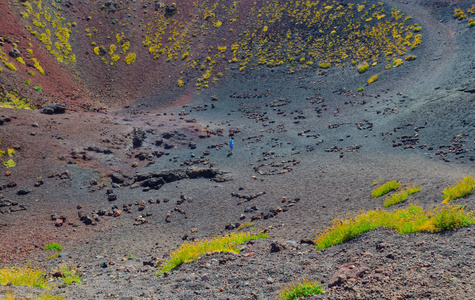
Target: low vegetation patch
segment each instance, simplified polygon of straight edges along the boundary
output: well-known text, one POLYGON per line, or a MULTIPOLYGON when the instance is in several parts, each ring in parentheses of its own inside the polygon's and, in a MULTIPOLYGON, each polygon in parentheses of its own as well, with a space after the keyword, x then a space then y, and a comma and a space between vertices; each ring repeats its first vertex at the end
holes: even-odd
POLYGON ((319 286, 318 282, 306 280, 305 279, 301 281, 289 284, 289 285, 283 288, 279 294, 279 300, 290 300, 299 299, 302 297, 306 297, 317 294, 325 294, 321 286, 319 286))
POLYGON ((400 182, 393 180, 394 181, 389 181, 382 185, 376 188, 371 194, 372 198, 376 198, 384 195, 394 190, 400 186, 401 184, 400 182))
POLYGON ((475 224, 475 219, 472 213, 465 211, 462 206, 452 205, 444 205, 431 210, 425 210, 420 206, 412 204, 407 208, 397 210, 390 212, 380 209, 361 213, 354 218, 345 220, 335 219, 332 226, 325 231, 318 234, 315 241, 315 246, 317 250, 329 247, 333 245, 342 243, 366 232, 381 227, 395 229, 398 233, 403 234, 418 232, 436 232, 450 229, 454 230, 457 228, 475 224))
POLYGON ((233 234, 214 238, 210 240, 205 239, 197 242, 183 244, 176 251, 171 254, 168 262, 165 266, 161 268, 157 275, 161 275, 165 272, 175 268, 184 263, 196 260, 203 254, 217 252, 226 252, 239 253, 239 245, 247 241, 257 239, 263 239, 267 238, 267 234, 263 233, 256 235, 249 233, 235 233, 233 234))
POLYGON ((358 64, 357 67, 359 73, 363 73, 365 72, 369 69, 369 65, 365 60, 365 62, 358 64))
POLYGON ((10 283, 13 285, 21 285, 33 287, 45 288, 49 288, 48 284, 47 279, 43 271, 29 267, 20 268, 14 267, 12 268, 0 268, 0 284, 3 285, 10 283))
POLYGON ((56 243, 51 243, 47 245, 43 248, 46 250, 51 250, 62 251, 62 246, 60 244, 56 243))
POLYGON ((442 192, 444 198, 443 203, 447 203, 451 201, 465 196, 471 193, 475 190, 475 178, 471 176, 464 178, 460 181, 454 185, 446 187, 442 192))
MULTIPOLYGON (((65 298, 64 296, 58 295, 46 294, 42 294, 32 299, 37 300, 64 300, 65 298)), ((8 293, 5 296, 5 300, 21 300, 25 298, 17 298, 14 296, 8 293)))
POLYGON ((62 280, 65 285, 68 285, 74 282, 78 284, 82 284, 80 273, 77 268, 76 266, 71 265, 67 263, 63 263, 53 270, 57 273, 61 274, 62 280))
MULTIPOLYGON (((81 284, 81 275, 77 267, 66 263, 62 263, 53 270, 52 275, 48 275, 38 268, 28 265, 24 267, 0 268, 0 284, 5 285, 10 283, 13 285, 19 285, 49 289, 55 286, 58 281, 52 281, 53 278, 59 278, 59 284, 63 284, 68 285, 74 282, 81 284)), ((55 299, 57 298, 44 298, 47 299, 55 299)), ((37 299, 43 299, 42 297, 37 299)), ((44 296, 48 297, 48 295, 44 296)))
POLYGON ((248 222, 243 224, 242 224, 235 230, 239 231, 243 230, 243 229, 248 227, 251 226, 255 225, 255 223, 253 222, 248 222))
POLYGON ((370 84, 378 80, 378 78, 379 80, 378 75, 374 75, 370 77, 367 81, 368 84, 370 84))
POLYGON ((391 196, 386 197, 384 203, 384 207, 389 207, 402 202, 406 200, 407 199, 409 195, 416 193, 422 190, 420 187, 414 186, 408 186, 408 187, 398 192, 391 196))

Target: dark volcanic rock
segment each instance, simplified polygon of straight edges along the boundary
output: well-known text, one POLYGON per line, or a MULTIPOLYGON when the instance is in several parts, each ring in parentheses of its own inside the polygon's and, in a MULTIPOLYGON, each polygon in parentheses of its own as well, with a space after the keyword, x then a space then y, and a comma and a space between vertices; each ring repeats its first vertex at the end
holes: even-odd
POLYGON ((137 174, 134 179, 134 186, 151 187, 149 188, 159 189, 164 184, 173 182, 189 178, 190 179, 204 178, 211 179, 217 181, 225 181, 230 180, 230 175, 223 172, 218 169, 214 168, 201 168, 193 166, 185 170, 181 169, 173 169, 161 170, 155 173, 145 173, 137 174))
POLYGON ((133 131, 133 146, 137 148, 137 147, 141 147, 146 137, 146 132, 139 128, 134 128, 133 131))
POLYGON ((279 252, 285 249, 286 249, 286 245, 278 242, 273 242, 272 244, 271 242, 270 248, 270 252, 273 253, 279 252))
POLYGON ((186 174, 191 178, 201 178, 199 177, 207 178, 211 178, 216 177, 216 176, 219 172, 219 170, 215 168, 199 168, 195 166, 194 166, 187 168, 186 174))
POLYGON ((32 190, 25 188, 21 188, 23 189, 18 190, 17 195, 26 195, 30 193, 31 191, 32 190))
POLYGON ((47 106, 42 109, 42 113, 49 114, 60 114, 65 113, 65 112, 67 109, 66 104, 62 103, 54 103, 52 104, 47 106))
POLYGON ((112 180, 113 183, 121 184, 124 183, 125 179, 123 175, 121 173, 117 172, 114 172, 110 174, 110 176, 112 180))
POLYGON ((21 54, 20 50, 16 49, 18 48, 13 48, 13 49, 9 51, 9 55, 14 58, 17 58, 21 56, 21 54))

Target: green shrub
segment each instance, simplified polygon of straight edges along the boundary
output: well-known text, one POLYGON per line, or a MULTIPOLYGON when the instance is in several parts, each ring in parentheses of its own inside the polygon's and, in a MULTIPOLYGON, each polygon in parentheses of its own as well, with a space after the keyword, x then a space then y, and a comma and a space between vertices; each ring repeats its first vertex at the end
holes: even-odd
POLYGON ((400 182, 393 180, 394 181, 389 181, 373 190, 372 195, 371 193, 372 198, 376 198, 382 196, 399 187, 401 184, 400 182))
POLYGON ((43 92, 42 91, 41 87, 37 86, 35 86, 34 89, 39 92, 43 92))
POLYGON ((310 281, 304 279, 299 282, 293 283, 283 288, 279 294, 279 300, 288 300, 301 299, 301 297, 306 297, 317 294, 325 294, 321 286, 319 286, 318 282, 310 281))
POLYGON ((62 246, 60 244, 56 243, 51 243, 47 245, 43 248, 46 250, 51 250, 62 251, 62 246))

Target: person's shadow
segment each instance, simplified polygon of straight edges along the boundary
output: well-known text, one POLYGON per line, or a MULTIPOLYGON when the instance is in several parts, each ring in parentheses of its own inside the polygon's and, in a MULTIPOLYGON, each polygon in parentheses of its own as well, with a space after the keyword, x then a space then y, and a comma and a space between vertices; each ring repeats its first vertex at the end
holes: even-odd
POLYGON ((234 153, 231 152, 227 154, 227 157, 229 157, 234 153))

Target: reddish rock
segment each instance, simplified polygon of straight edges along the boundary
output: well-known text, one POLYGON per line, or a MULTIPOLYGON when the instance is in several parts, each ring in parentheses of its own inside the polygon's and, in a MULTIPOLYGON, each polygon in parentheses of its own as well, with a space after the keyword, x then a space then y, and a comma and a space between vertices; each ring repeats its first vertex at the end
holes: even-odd
POLYGON ((371 272, 370 268, 364 263, 354 263, 352 264, 348 264, 341 267, 331 278, 328 285, 329 288, 342 284, 346 282, 351 279, 357 279, 363 277, 371 272))

